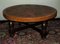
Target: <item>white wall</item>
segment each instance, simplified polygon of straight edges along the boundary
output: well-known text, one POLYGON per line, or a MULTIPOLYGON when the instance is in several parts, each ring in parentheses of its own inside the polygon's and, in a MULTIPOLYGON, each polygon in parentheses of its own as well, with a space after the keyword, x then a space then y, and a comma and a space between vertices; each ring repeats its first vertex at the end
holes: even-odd
POLYGON ((59 13, 60 15, 60 8, 59 10, 60 6, 59 7, 60 0, 0 0, 0 20, 6 19, 3 17, 3 12, 2 12, 4 8, 15 5, 22 4, 35 4, 46 5, 51 6, 57 9, 58 13, 57 17, 60 17, 59 13))

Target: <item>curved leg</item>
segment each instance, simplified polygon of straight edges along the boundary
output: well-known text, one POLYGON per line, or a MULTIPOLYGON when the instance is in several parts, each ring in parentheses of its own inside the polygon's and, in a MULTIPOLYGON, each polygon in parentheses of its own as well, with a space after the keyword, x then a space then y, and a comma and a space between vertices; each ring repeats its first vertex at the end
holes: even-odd
POLYGON ((48 21, 44 21, 46 22, 36 23, 35 25, 31 25, 31 27, 29 24, 25 23, 26 25, 40 33, 42 39, 46 38, 46 37, 48 33, 47 27, 48 25, 48 21), (40 29, 34 26, 37 24, 37 25, 41 24, 41 29, 40 29))
POLYGON ((40 32, 42 39, 46 38, 46 37, 48 33, 47 27, 48 25, 48 21, 44 21, 46 22, 42 22, 41 25, 41 32, 40 32))
POLYGON ((12 37, 14 36, 14 22, 8 22, 9 26, 9 30, 8 30, 11 38, 12 37))

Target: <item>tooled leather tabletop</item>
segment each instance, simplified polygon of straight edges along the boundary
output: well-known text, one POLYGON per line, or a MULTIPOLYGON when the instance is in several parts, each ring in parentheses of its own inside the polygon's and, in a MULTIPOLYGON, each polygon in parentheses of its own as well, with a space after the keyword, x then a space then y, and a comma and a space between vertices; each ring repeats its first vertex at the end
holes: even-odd
POLYGON ((33 22, 44 21, 50 19, 54 17, 56 17, 57 13, 56 15, 57 11, 55 8, 49 6, 41 5, 37 5, 29 4, 31 5, 28 4, 26 5, 17 5, 6 8, 3 10, 3 14, 5 18, 12 21, 23 22, 33 22))

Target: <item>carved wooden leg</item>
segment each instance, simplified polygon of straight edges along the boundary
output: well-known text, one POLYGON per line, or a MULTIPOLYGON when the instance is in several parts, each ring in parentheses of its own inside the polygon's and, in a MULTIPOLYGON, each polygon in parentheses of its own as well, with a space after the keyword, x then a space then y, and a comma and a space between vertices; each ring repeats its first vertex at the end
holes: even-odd
POLYGON ((12 37, 14 36, 14 22, 8 22, 9 26, 9 30, 8 30, 11 38, 12 37))
POLYGON ((45 39, 48 33, 47 27, 48 25, 48 21, 44 22, 42 22, 41 25, 41 32, 40 32, 42 39, 45 39))
POLYGON ((35 30, 40 33, 42 39, 46 38, 46 37, 48 33, 47 26, 48 26, 48 22, 46 21, 47 22, 38 23, 31 25, 30 25, 27 23, 24 24, 27 25, 27 29, 29 27, 35 30), (34 26, 37 25, 38 25, 41 24, 41 29, 40 29, 34 26))

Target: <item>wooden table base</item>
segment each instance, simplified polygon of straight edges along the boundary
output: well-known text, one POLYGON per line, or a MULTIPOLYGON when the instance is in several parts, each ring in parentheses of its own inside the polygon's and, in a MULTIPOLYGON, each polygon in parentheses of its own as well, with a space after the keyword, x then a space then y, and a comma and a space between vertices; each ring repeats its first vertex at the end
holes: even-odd
MULTIPOLYGON (((46 38, 46 37, 48 33, 47 27, 48 25, 48 21, 44 21, 46 22, 37 22, 33 24, 25 23, 22 22, 22 24, 27 25, 22 27, 16 28, 14 28, 14 22, 9 22, 9 32, 11 37, 13 37, 15 32, 19 31, 24 29, 31 28, 35 30, 40 33, 40 34, 42 38, 42 39, 46 38), (38 29, 37 27, 34 27, 38 25, 42 25, 41 26, 40 28, 42 29, 38 29)), ((20 22, 19 25, 21 24, 20 22)))
POLYGON ((25 4, 21 5, 17 5, 9 7, 3 10, 3 15, 6 19, 10 21, 10 22, 9 23, 9 29, 10 27, 9 32, 11 37, 13 37, 14 33, 21 30, 28 28, 31 28, 39 32, 40 33, 42 38, 46 38, 47 33, 48 35, 47 27, 48 21, 47 20, 54 18, 57 16, 57 10, 55 8, 43 5, 39 5, 31 4, 25 4), (21 22, 26 25, 26 26, 21 27, 18 29, 19 28, 15 29, 14 26, 14 22, 11 22, 11 21, 20 22, 19 24, 20 26, 21 22), (37 25, 41 25, 41 29, 39 29, 35 27, 37 25), (32 22, 36 24, 29 24, 29 22, 32 22), (42 23, 42 21, 43 21, 43 22, 42 23), (12 28, 11 29, 11 27, 12 27, 12 28))

